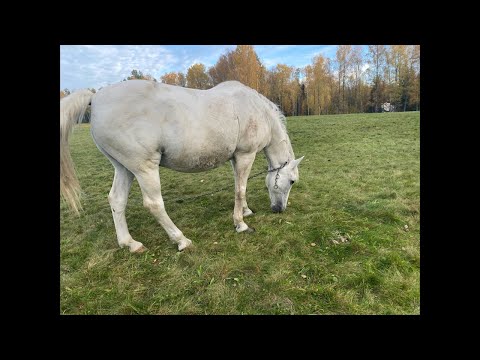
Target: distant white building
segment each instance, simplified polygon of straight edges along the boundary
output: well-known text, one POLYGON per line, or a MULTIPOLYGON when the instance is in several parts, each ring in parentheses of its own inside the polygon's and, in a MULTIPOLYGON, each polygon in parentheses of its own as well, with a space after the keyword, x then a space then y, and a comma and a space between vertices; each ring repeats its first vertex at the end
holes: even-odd
POLYGON ((381 105, 382 111, 387 112, 394 112, 395 110, 395 106, 392 104, 388 102, 386 102, 381 105))

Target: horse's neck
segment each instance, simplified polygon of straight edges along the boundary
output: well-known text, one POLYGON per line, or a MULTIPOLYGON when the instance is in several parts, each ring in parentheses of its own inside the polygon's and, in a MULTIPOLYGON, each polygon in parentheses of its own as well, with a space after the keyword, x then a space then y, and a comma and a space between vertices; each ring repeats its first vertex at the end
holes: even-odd
POLYGON ((264 151, 268 162, 269 162, 269 168, 272 169, 282 166, 286 162, 291 162, 294 158, 293 150, 287 133, 283 129, 280 124, 276 123, 276 126, 272 126, 272 138, 269 144, 265 147, 264 151))

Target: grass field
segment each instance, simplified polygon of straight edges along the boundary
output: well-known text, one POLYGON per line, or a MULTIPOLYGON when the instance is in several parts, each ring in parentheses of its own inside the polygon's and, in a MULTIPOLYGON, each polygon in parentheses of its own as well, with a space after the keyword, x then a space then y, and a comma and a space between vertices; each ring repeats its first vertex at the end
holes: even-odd
MULTIPOLYGON (((113 178, 113 167, 93 144, 88 125, 77 126, 71 139, 72 154, 82 187, 84 211, 79 218, 69 212, 61 200, 60 237, 60 313, 65 314, 420 314, 420 201, 419 112, 401 113, 333 115, 287 118, 287 126, 296 156, 306 155, 299 167, 300 181, 293 186, 286 213, 272 214, 263 176, 249 180, 247 195, 249 207, 257 213, 245 221, 257 231, 252 234, 235 234, 232 216, 234 201, 232 168, 229 163, 206 173, 186 174, 160 168, 163 193, 167 211, 174 222, 196 245, 194 251, 178 252, 161 227, 143 206, 138 182, 133 183, 126 214, 128 225, 133 238, 143 243, 150 250, 142 254, 132 254, 118 247, 112 217, 107 198, 113 178), (180 203, 168 200, 209 192, 230 185, 231 189, 192 201, 180 203)), ((251 174, 266 169, 266 158, 259 153, 251 174)))

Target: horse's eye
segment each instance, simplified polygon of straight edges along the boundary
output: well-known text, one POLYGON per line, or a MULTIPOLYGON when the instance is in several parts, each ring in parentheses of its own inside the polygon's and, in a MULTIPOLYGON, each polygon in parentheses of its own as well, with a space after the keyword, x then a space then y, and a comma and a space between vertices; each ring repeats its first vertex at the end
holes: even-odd
POLYGON ((291 180, 290 183, 292 185, 293 185, 295 181, 291 180))

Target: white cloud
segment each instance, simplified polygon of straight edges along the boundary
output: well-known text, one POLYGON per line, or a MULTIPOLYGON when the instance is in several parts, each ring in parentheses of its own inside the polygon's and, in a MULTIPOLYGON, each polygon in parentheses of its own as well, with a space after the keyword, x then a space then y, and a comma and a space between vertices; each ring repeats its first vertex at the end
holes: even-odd
POLYGON ((330 57, 334 56, 337 45, 256 45, 255 50, 266 67, 270 68, 280 63, 299 68, 305 67, 306 65, 311 64, 313 57, 320 54, 326 57, 330 57))
POLYGON ((145 74, 150 74, 156 78, 165 72, 165 70, 177 64, 179 60, 172 52, 161 46, 149 45, 141 46, 123 45, 125 46, 113 45, 80 45, 78 46, 69 45, 65 46, 61 46, 61 57, 60 61, 61 69, 61 88, 67 87, 71 89, 75 89, 89 87, 99 87, 118 82, 130 75, 131 71, 134 69, 141 71, 145 74))
POLYGON ((220 55, 227 50, 234 49, 236 45, 186 45, 182 46, 138 45, 62 45, 60 51, 60 72, 61 88, 67 87, 72 90, 89 87, 99 87, 118 82, 130 75, 132 70, 136 69, 145 74, 149 74, 158 79, 166 72, 175 71, 185 72, 194 63, 203 63, 207 68, 214 65, 220 55))
POLYGON ((337 49, 337 45, 327 45, 323 47, 322 48, 311 53, 311 58, 312 58, 318 55, 321 55, 325 57, 330 57, 330 58, 334 56, 337 49))
POLYGON ((282 58, 277 57, 273 57, 271 58, 267 58, 263 59, 262 64, 268 69, 275 66, 280 63, 283 63, 282 58))

